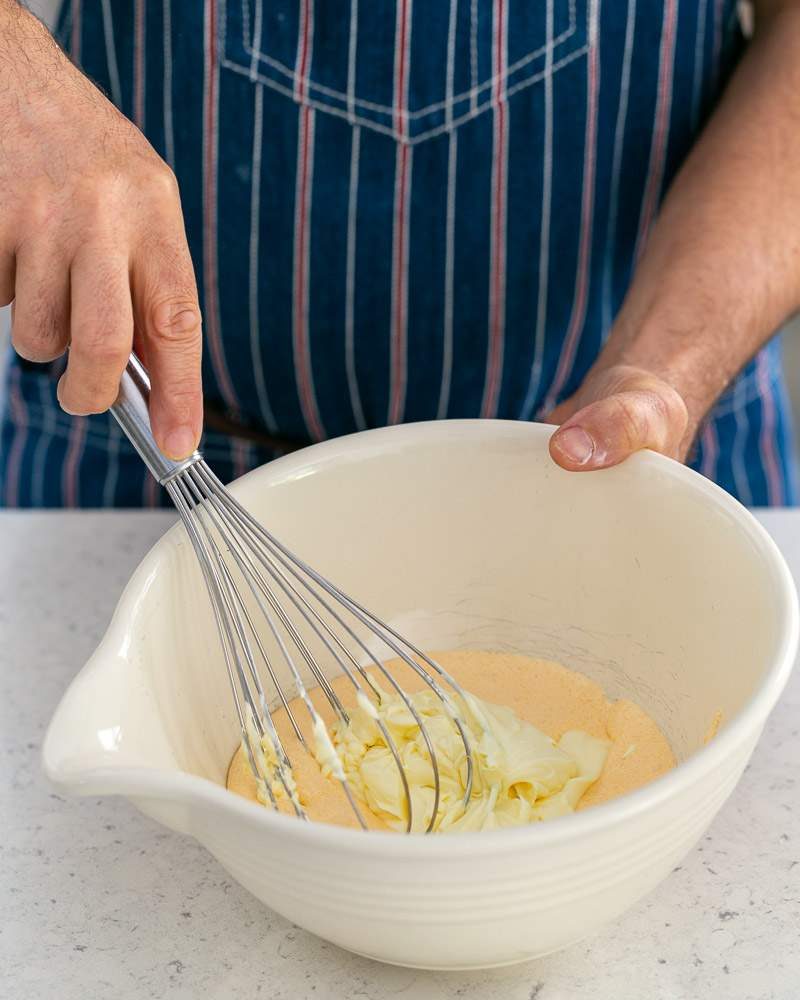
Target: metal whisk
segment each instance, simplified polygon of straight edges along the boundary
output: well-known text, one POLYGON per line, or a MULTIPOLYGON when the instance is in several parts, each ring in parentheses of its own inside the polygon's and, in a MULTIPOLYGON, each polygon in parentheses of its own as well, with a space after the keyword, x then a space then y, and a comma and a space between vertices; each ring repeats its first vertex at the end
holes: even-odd
MULTIPOLYGON (((414 703, 376 654, 370 636, 403 662, 437 695, 463 742, 465 777, 464 806, 470 799, 473 781, 473 754, 456 700, 440 685, 443 680, 464 705, 464 693, 453 678, 431 658, 291 552, 263 526, 228 491, 197 452, 179 463, 165 457, 154 442, 149 419, 150 378, 138 358, 132 354, 111 411, 157 481, 166 488, 185 526, 205 578, 250 767, 274 808, 279 808, 274 787, 283 788, 298 817, 307 819, 291 779, 291 763, 269 712, 281 703, 301 744, 309 748, 289 702, 298 695, 310 717, 312 731, 335 753, 327 730, 312 701, 300 670, 303 664, 339 719, 347 725, 348 712, 330 683, 331 675, 342 673, 349 679, 358 701, 380 702, 381 692, 366 670, 372 667, 402 700, 418 727, 430 759, 433 784, 433 805, 427 832, 433 830, 440 804, 440 774, 433 742, 414 703), (294 693, 287 692, 278 679, 277 658, 287 667, 294 693), (273 753, 264 754, 265 738, 273 753), (278 651, 268 654, 267 645, 278 651)), ((412 801, 408 779, 395 741, 376 712, 375 721, 397 767, 406 803, 407 831, 412 829, 412 801)), ((367 827, 359 805, 340 767, 334 771, 362 829, 367 827)))

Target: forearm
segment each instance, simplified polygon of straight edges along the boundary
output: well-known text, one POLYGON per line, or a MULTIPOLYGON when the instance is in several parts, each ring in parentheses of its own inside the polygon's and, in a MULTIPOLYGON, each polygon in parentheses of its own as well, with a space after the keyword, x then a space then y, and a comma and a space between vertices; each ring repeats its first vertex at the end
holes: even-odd
POLYGON ((611 334, 600 364, 627 364, 645 368, 672 385, 685 400, 689 413, 689 436, 726 385, 754 353, 800 305, 800 8, 787 8, 758 25, 756 35, 712 119, 675 180, 649 238, 629 292, 611 334))

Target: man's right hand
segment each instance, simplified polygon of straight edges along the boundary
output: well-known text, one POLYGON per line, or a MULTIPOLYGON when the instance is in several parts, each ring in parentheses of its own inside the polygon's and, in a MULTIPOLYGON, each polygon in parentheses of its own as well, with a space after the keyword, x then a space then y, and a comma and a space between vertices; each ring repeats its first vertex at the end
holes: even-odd
POLYGON ((69 350, 67 367, 57 390, 62 407, 73 415, 103 412, 115 401, 121 376, 134 343, 152 376, 151 421, 157 443, 170 458, 182 459, 197 446, 202 426, 200 310, 175 177, 144 137, 64 55, 41 24, 11 0, 0 2, 0 306, 14 302, 12 341, 22 358, 47 363, 69 350))

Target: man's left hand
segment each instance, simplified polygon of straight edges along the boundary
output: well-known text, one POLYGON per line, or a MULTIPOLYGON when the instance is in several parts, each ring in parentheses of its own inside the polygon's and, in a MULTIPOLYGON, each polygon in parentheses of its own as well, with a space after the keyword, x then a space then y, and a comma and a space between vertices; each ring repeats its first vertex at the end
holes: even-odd
POLYGON ((617 465, 635 451, 648 448, 682 461, 688 452, 695 428, 691 428, 687 406, 679 392, 662 379, 642 368, 619 364, 604 368, 592 369, 577 392, 557 406, 547 417, 548 422, 562 424, 550 439, 550 454, 559 465, 570 471, 589 471, 617 465))

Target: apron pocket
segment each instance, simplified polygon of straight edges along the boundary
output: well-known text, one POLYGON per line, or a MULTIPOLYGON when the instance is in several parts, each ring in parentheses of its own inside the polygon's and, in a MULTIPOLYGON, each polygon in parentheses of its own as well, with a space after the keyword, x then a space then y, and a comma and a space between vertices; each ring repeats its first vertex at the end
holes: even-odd
POLYGON ((452 129, 558 70, 588 52, 588 0, 548 0, 548 4, 513 0, 353 0, 346 6, 321 0, 222 0, 221 32, 222 64, 292 99, 411 144, 452 129))

